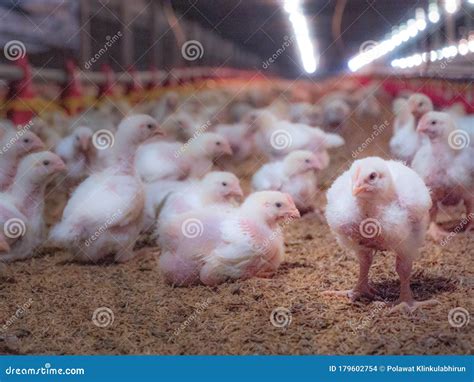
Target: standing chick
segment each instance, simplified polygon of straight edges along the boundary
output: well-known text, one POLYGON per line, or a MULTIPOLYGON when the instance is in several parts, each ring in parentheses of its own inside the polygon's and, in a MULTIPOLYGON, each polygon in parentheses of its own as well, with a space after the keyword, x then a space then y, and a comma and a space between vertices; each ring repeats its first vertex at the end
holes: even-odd
POLYGON ((265 164, 255 173, 252 179, 252 188, 256 191, 271 190, 284 192, 289 194, 292 198, 301 214, 314 211, 314 197, 317 191, 317 181, 315 171, 320 170, 324 168, 324 161, 315 154, 309 151, 298 150, 289 154, 282 160, 265 164))
MULTIPOLYGON (((440 203, 449 206, 456 206, 463 200, 466 211, 466 216, 470 217, 473 212, 474 200, 473 192, 474 188, 474 148, 471 142, 472 134, 465 130, 457 129, 451 115, 443 112, 429 112, 422 117, 418 126, 418 132, 427 137, 428 141, 423 144, 416 154, 412 164, 413 169, 419 174, 431 191, 433 205, 430 214, 431 221, 429 233, 437 242, 449 233, 436 224, 436 218, 440 203)), ((470 230, 471 221, 466 228, 470 230)))
POLYGON ((110 166, 102 171, 91 175, 77 187, 65 208, 61 222, 52 229, 51 236, 52 242, 57 244, 66 246, 78 260, 95 262, 111 253, 115 254, 115 261, 126 261, 133 257, 133 247, 142 228, 145 195, 143 185, 135 172, 134 161, 135 153, 139 145, 154 136, 163 134, 155 119, 146 115, 133 115, 126 118, 119 124, 113 148, 114 160, 110 166))
POLYGON ((242 205, 230 212, 219 209, 203 209, 180 215, 162 231, 160 238, 162 249, 159 265, 167 281, 175 285, 186 286, 201 282, 206 285, 214 285, 222 283, 229 279, 246 279, 254 276, 261 277, 268 277, 276 271, 284 258, 284 240, 281 227, 277 223, 299 217, 299 213, 289 195, 274 191, 264 191, 251 194, 242 205))
POLYGON ((413 310, 422 305, 434 303, 433 300, 418 302, 414 300, 410 285, 410 278, 413 262, 416 258, 423 243, 428 223, 428 214, 432 204, 429 192, 422 179, 411 169, 398 162, 384 160, 377 157, 368 157, 354 162, 350 169, 337 178, 327 193, 326 219, 341 246, 356 253, 360 266, 358 282, 352 290, 325 293, 347 296, 353 300, 363 297, 375 298, 376 291, 369 285, 369 270, 376 250, 396 252, 396 270, 400 278, 400 295, 397 309, 406 306, 413 310))
POLYGON ((13 182, 20 160, 25 156, 30 153, 44 148, 43 142, 33 133, 29 131, 23 132, 8 128, 3 130, 0 135, 0 192, 6 190, 13 182))
POLYGON ((44 197, 46 186, 58 172, 65 170, 64 162, 56 155, 46 151, 27 155, 20 163, 14 182, 5 192, 0 193, 0 224, 4 227, 0 232, 0 252, 4 249, 5 253, 0 256, 0 261, 11 261, 23 259, 33 255, 33 250, 41 244, 45 237, 45 224, 43 219, 44 197))

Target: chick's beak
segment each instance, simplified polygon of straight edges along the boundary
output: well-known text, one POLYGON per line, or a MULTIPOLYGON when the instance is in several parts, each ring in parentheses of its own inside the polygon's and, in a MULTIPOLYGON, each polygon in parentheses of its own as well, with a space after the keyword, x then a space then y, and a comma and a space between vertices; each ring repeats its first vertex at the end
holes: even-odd
POLYGON ((153 133, 153 136, 156 137, 165 137, 166 135, 166 133, 164 129, 160 126, 156 127, 153 133))
POLYGON ((40 151, 45 149, 45 146, 43 142, 39 137, 35 137, 33 142, 32 149, 34 151, 40 151))
POLYGON ((293 219, 300 218, 300 216, 301 216, 299 211, 296 207, 292 207, 294 208, 289 209, 286 215, 288 218, 293 219))
POLYGON ((359 195, 361 193, 366 191, 367 189, 365 185, 360 183, 357 183, 353 186, 352 191, 352 195, 355 196, 359 195))
POLYGON ((243 192, 240 186, 239 185, 235 185, 229 190, 228 195, 228 196, 232 196, 236 197, 241 198, 244 196, 243 192))
POLYGON ((90 137, 86 136, 82 136, 80 139, 80 147, 82 151, 87 151, 89 147, 90 137))
POLYGON ((222 151, 224 154, 231 155, 233 154, 233 151, 230 145, 230 143, 229 145, 228 143, 223 146, 222 151))
POLYGON ((63 160, 58 157, 53 161, 53 167, 56 172, 61 172, 66 170, 67 168, 63 160))

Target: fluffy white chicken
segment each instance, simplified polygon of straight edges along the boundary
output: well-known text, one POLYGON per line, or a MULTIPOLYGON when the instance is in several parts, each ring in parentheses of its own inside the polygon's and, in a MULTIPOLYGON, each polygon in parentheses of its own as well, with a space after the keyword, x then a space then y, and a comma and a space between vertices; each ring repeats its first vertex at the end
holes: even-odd
POLYGON ((426 95, 422 93, 414 93, 410 95, 407 101, 408 103, 409 110, 415 118, 415 127, 417 126, 419 121, 423 115, 430 111, 434 110, 433 104, 430 98, 426 95))
POLYGON ((133 257, 133 247, 142 228, 145 197, 143 185, 135 172, 134 161, 135 153, 139 145, 147 140, 163 133, 155 119, 146 115, 133 115, 126 118, 119 124, 113 148, 114 152, 114 160, 111 166, 100 172, 91 175, 77 187, 64 210, 61 222, 54 227, 50 235, 52 243, 64 246, 69 249, 78 260, 86 262, 95 262, 110 254, 115 254, 114 260, 120 262, 126 261, 133 257))
POLYGON ((232 159, 238 162, 249 158, 255 152, 255 136, 258 125, 255 124, 254 113, 247 114, 240 123, 230 124, 219 124, 214 127, 214 131, 227 139, 231 147, 233 153, 232 155, 232 159))
POLYGON ((159 209, 159 219, 158 226, 169 220, 174 216, 195 209, 213 205, 213 209, 231 205, 233 197, 243 197, 243 192, 240 186, 239 179, 233 174, 229 172, 212 171, 199 180, 194 179, 186 181, 160 181, 145 185, 146 194, 145 215, 145 229, 150 226, 153 226, 157 218, 156 214, 159 209))
POLYGON ((20 160, 25 156, 30 153, 44 148, 44 145, 40 138, 30 131, 16 130, 8 128, 0 129, 0 191, 6 190, 13 182, 20 160))
POLYGON ((324 114, 324 122, 326 126, 333 128, 343 125, 348 119, 350 115, 351 110, 349 104, 343 98, 334 97, 324 102, 323 106, 324 114))
POLYGON ((393 109, 395 114, 395 118, 393 124, 393 135, 389 143, 390 151, 395 158, 403 161, 409 164, 412 160, 421 143, 421 138, 417 133, 415 124, 416 120, 415 116, 411 113, 408 102, 404 99, 396 99, 394 102, 393 109))
MULTIPOLYGON (((436 241, 440 240, 449 233, 436 224, 436 217, 440 203, 449 206, 457 205, 463 200, 466 210, 466 216, 472 216, 474 204, 474 147, 473 143, 474 139, 473 133, 457 128, 451 115, 447 113, 434 111, 424 114, 418 126, 418 132, 427 137, 428 141, 423 144, 416 154, 412 164, 413 169, 420 175, 430 189, 433 203, 430 213, 431 221, 429 233, 436 241)), ((465 229, 470 230, 471 220, 465 229)))
POLYGON ((376 251, 392 251, 396 253, 396 270, 400 278, 400 295, 396 309, 408 306, 412 311, 421 305, 434 303, 433 300, 418 302, 414 300, 410 285, 410 278, 413 262, 416 258, 420 248, 423 244, 428 223, 430 209, 432 204, 429 192, 422 179, 411 169, 396 161, 386 161, 377 157, 368 157, 354 162, 349 170, 343 173, 333 184, 327 192, 327 200, 326 217, 329 225, 341 246, 356 253, 360 267, 358 280, 355 287, 350 291, 325 292, 329 294, 341 295, 356 300, 362 297, 374 298, 377 293, 369 284, 369 269, 376 251))
POLYGON ((45 226, 43 218, 44 200, 45 189, 47 185, 57 173, 62 171, 66 168, 62 160, 56 155, 50 152, 31 153, 21 160, 13 184, 5 191, 0 194, 0 223, 3 228, 0 232, 0 252, 5 252, 0 257, 0 261, 6 262, 24 259, 33 255, 33 250, 41 244, 45 238, 45 226))
POLYGON ((255 123, 258 129, 255 138, 256 145, 266 156, 272 160, 276 160, 281 159, 291 152, 297 150, 307 150, 325 155, 327 159, 326 168, 329 163, 329 157, 327 154, 327 149, 333 148, 341 146, 345 143, 344 139, 339 135, 330 133, 326 133, 321 129, 308 126, 304 124, 296 124, 285 121, 279 121, 268 111, 264 110, 258 112, 255 123))
POLYGON ((160 236, 162 243, 162 255, 159 261, 160 268, 168 282, 174 285, 185 286, 201 282, 206 285, 215 285, 230 279, 246 279, 254 276, 261 277, 269 277, 277 270, 284 258, 284 240, 282 230, 278 223, 283 221, 287 222, 299 217, 299 213, 289 195, 274 191, 265 191, 250 194, 241 206, 231 211, 219 209, 202 209, 180 215, 165 228, 160 236))
POLYGON ((324 161, 315 154, 309 151, 297 150, 287 155, 283 160, 264 164, 254 175, 252 179, 252 188, 256 191, 271 190, 284 192, 289 194, 292 198, 301 214, 314 210, 314 197, 317 192, 317 180, 315 172, 324 168, 324 161))
POLYGON ((137 172, 145 183, 149 183, 161 180, 178 180, 190 177, 200 178, 208 172, 212 170, 214 160, 223 155, 232 155, 232 150, 229 143, 225 137, 215 133, 204 133, 186 143, 172 142, 154 142, 141 146, 137 152, 136 165, 137 172))
POLYGON ((91 170, 91 163, 94 157, 95 150, 92 141, 93 132, 89 127, 83 126, 79 126, 69 135, 61 140, 56 146, 55 151, 65 163, 67 167, 67 174, 66 179, 69 186, 75 185, 86 177, 91 170))

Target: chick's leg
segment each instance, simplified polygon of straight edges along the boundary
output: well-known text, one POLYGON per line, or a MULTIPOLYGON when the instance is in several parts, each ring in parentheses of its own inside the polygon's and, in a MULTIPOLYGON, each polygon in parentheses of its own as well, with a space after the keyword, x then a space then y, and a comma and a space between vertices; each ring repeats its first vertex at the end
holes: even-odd
POLYGON ((373 251, 367 251, 366 250, 358 252, 359 266, 359 275, 358 280, 355 287, 349 290, 335 291, 326 291, 322 294, 329 295, 347 297, 352 301, 356 301, 364 297, 370 299, 375 299, 377 296, 377 292, 374 288, 369 285, 369 273, 370 267, 373 261, 373 251))
POLYGON ((409 255, 404 255, 398 254, 396 260, 396 270, 399 276, 400 280, 400 294, 399 298, 395 304, 391 311, 392 312, 400 310, 407 310, 411 312, 415 311, 419 307, 427 305, 433 305, 438 303, 438 301, 433 299, 428 300, 424 301, 414 301, 413 294, 410 285, 410 280, 412 269, 413 260, 413 256, 409 255))

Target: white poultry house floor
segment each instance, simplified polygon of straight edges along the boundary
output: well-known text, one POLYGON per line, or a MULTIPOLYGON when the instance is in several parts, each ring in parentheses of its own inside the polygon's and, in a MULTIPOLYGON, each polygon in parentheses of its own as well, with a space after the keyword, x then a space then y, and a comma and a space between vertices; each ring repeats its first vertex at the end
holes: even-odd
MULTIPOLYGON (((473 288, 474 284, 474 237, 461 233, 454 236, 443 246, 428 239, 414 270, 412 281, 415 297, 420 300, 435 298, 440 304, 420 309, 411 314, 389 313, 390 309, 377 303, 361 302, 353 304, 345 300, 322 295, 322 291, 329 289, 348 289, 354 285, 359 267, 354 257, 340 249, 325 223, 315 215, 307 215, 286 228, 287 259, 273 278, 242 281, 211 287, 174 288, 165 284, 157 269, 157 248, 142 249, 142 254, 127 264, 80 265, 72 261, 70 254, 45 249, 29 260, 8 265, 1 270, 0 297, 0 352, 19 354, 359 354, 466 354, 473 351, 472 323, 465 321, 474 310, 473 288), (269 317, 275 308, 284 308, 274 325, 269 317)), ((347 146, 333 152, 331 166, 321 177, 321 189, 326 190, 334 179, 351 164, 353 151, 366 142, 360 156, 377 155, 387 157, 392 117, 388 109, 380 119, 352 119, 341 131, 347 141, 347 146), (380 127, 386 121, 388 126, 381 128, 382 133, 374 137, 374 124, 380 127)), ((398 277, 395 271, 394 254, 377 254, 370 278, 385 300, 394 301, 398 293, 398 277)), ((260 161, 256 158, 236 169, 248 191, 249 175, 257 169, 260 161)), ((447 227, 454 227, 458 221, 451 218, 446 223, 447 227)), ((320 193, 320 204, 324 206, 324 194, 320 193)))

